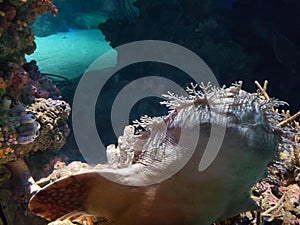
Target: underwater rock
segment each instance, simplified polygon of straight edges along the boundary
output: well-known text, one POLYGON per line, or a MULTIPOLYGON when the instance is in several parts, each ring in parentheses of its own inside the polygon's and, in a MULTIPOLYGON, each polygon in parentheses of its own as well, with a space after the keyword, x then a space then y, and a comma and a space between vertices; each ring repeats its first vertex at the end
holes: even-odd
MULTIPOLYGON (((251 81, 256 78, 249 79, 253 73, 254 66, 257 61, 257 57, 256 52, 247 50, 233 39, 230 34, 229 19, 222 14, 214 10, 213 1, 209 0, 200 1, 196 0, 161 1, 157 0, 138 0, 133 4, 138 8, 140 13, 134 20, 114 19, 109 19, 98 27, 100 29, 113 48, 130 42, 144 40, 162 40, 167 41, 181 45, 191 50, 201 57, 209 66, 214 72, 220 82, 223 83, 230 82, 240 78, 242 73, 244 82, 251 81)), ((149 73, 149 67, 140 73, 149 73)))
POLYGON ((202 92, 197 92, 195 86, 187 91, 191 94, 189 98, 179 97, 172 94, 168 95, 170 101, 164 103, 169 107, 170 111, 166 116, 153 118, 143 117, 140 122, 135 122, 135 127, 129 126, 125 128, 124 135, 119 138, 117 147, 109 146, 107 153, 110 164, 100 165, 58 180, 45 186, 32 197, 29 204, 29 208, 38 215, 51 221, 57 220, 58 225, 62 219, 64 222, 87 221, 84 211, 89 219, 90 224, 94 224, 91 215, 95 216, 100 220, 106 220, 113 223, 125 225, 142 224, 210 224, 214 222, 237 214, 243 211, 252 210, 256 207, 250 200, 249 195, 250 187, 264 175, 268 163, 272 160, 279 143, 285 145, 287 136, 293 133, 293 129, 289 127, 290 119, 286 120, 273 109, 284 103, 266 97, 264 91, 251 93, 241 90, 241 84, 237 83, 228 88, 216 89, 212 87, 201 86, 202 92), (213 163, 204 171, 200 172, 198 166, 210 134, 210 128, 213 124, 226 129, 224 140, 218 155, 213 163), (200 126, 201 131, 196 149, 192 149, 193 135, 200 126), (173 169, 187 156, 186 165, 175 173, 173 169), (181 137, 186 134, 186 142, 181 142, 181 137), (159 178, 165 178, 156 183, 159 178), (187 157, 192 152, 191 158, 187 157), (55 203, 55 208, 51 207, 55 203))
POLYGON ((89 12, 91 13, 87 13, 79 14, 75 15, 75 27, 73 28, 80 29, 97 29, 99 25, 100 24, 105 22, 107 18, 106 18, 105 14, 104 16, 101 12, 89 12))
MULTIPOLYGON (((99 28, 113 48, 130 42, 142 40, 164 40, 184 46, 196 53, 209 65, 220 83, 230 84, 234 80, 243 80, 246 86, 258 78, 267 79, 273 83, 272 90, 272 96, 286 96, 292 106, 291 110, 296 111, 299 107, 297 92, 290 92, 291 89, 296 90, 300 83, 300 77, 296 75, 299 70, 299 22, 299 0, 279 0, 271 4, 266 0, 222 1, 222 5, 232 4, 232 10, 225 12, 214 7, 214 3, 220 4, 220 0, 187 0, 170 1, 148 0, 137 0, 134 4, 139 10, 139 16, 133 21, 110 19, 105 23, 100 25, 99 28), (281 85, 282 77, 286 77, 285 85, 281 85), (286 32, 290 35, 285 36, 286 32)), ((148 67, 138 73, 152 73, 148 67)))
POLYGON ((3 213, 1 218, 0 219, 0 223, 1 225, 7 223, 5 224, 12 225, 16 224, 29 225, 44 225, 48 223, 43 219, 35 216, 29 212, 28 211, 26 203, 17 201, 16 200, 15 196, 8 190, 0 189, 0 198, 2 211, 3 213))
POLYGON ((45 221, 40 218, 35 217, 32 213, 28 212, 26 205, 31 194, 36 191, 39 187, 35 184, 30 174, 28 167, 22 159, 18 159, 13 162, 8 162, 4 167, 10 172, 11 176, 9 180, 6 184, 2 184, 0 191, 0 197, 2 214, 1 216, 2 220, 4 218, 8 225, 19 224, 29 224, 44 225, 45 221))
POLYGON ((59 9, 59 13, 54 17, 50 13, 46 13, 39 16, 35 21, 31 27, 31 28, 34 33, 36 37, 45 37, 58 32, 68 32, 70 26, 67 24, 67 20, 71 18, 72 14, 71 16, 65 13, 65 9, 66 11, 68 6, 65 8, 62 6, 60 6, 59 2, 56 1, 56 5, 59 9))

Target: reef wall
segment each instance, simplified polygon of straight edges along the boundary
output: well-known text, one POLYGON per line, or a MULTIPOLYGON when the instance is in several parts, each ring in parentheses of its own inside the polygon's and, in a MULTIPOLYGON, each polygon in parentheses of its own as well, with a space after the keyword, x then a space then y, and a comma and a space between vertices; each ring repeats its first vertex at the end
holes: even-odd
POLYGON ((21 159, 32 151, 51 149, 60 149, 64 144, 69 131, 67 120, 70 113, 70 105, 61 99, 61 95, 59 90, 52 81, 39 71, 35 61, 26 62, 24 55, 33 53, 36 47, 34 40, 34 35, 30 28, 38 16, 46 12, 51 12, 54 17, 58 10, 51 0, 1 0, 0 3, 0 172, 1 179, 0 184, 0 224, 44 224, 43 220, 37 219, 32 215, 26 214, 28 197, 28 193, 26 189, 28 174, 27 167, 21 159))
POLYGON ((37 16, 47 11, 51 11, 55 17, 57 10, 51 1, 26 1, 3 1, 0 3, 1 7, 1 15, 0 22, 1 26, 0 41, 1 49, 0 56, 1 71, 0 69, 1 89, 0 93, 1 105, 1 118, 0 122, 1 132, 1 151, 3 152, 1 160, 4 162, 12 160, 27 153, 31 150, 48 149, 46 148, 58 149, 64 144, 68 131, 66 121, 70 112, 70 108, 68 104, 61 100, 60 91, 56 88, 55 84, 39 71, 35 61, 25 63, 24 54, 30 54, 35 50, 35 46, 33 33, 29 27, 35 20, 37 16))

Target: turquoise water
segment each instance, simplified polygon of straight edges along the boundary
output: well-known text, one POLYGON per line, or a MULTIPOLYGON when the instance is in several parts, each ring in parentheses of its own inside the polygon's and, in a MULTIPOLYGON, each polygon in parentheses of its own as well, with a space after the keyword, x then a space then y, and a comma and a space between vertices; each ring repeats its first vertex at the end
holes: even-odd
MULTIPOLYGON (((71 79, 79 76, 83 74, 91 63, 104 53, 112 49, 108 42, 104 41, 104 37, 100 30, 91 29, 87 30, 74 29, 67 32, 60 32, 44 37, 35 37, 35 40, 37 47, 36 51, 32 55, 26 56, 27 61, 36 60, 40 70, 44 73, 59 75, 71 79)), ((105 66, 114 66, 116 59, 115 57, 102 64, 105 66)))
MULTIPOLYGON (((290 103, 291 116, 299 110, 300 64, 300 1, 296 0, 81 0, 53 0, 54 6, 50 0, 0 0, 0 225, 45 225, 49 223, 29 211, 28 204, 29 198, 38 188, 34 184, 44 185, 53 178, 64 174, 61 169, 72 170, 87 162, 91 164, 114 161, 114 156, 121 156, 117 160, 121 167, 142 162, 143 156, 150 156, 151 160, 147 165, 159 165, 168 153, 169 147, 172 153, 182 137, 188 136, 187 149, 191 149, 191 143, 198 140, 197 116, 208 118, 216 112, 233 121, 243 121, 227 129, 223 149, 215 162, 221 173, 214 173, 200 185, 192 182, 203 171, 188 171, 200 162, 202 153, 194 154, 191 166, 174 176, 171 180, 179 174, 185 175, 176 182, 147 191, 146 196, 151 202, 144 204, 145 211, 138 204, 131 219, 150 209, 158 210, 155 219, 159 213, 160 200, 174 208, 161 218, 175 221, 178 207, 182 202, 172 203, 179 199, 182 190, 193 204, 187 208, 183 205, 184 213, 194 209, 198 204, 191 194, 197 197, 207 193, 212 197, 198 201, 204 211, 202 219, 210 215, 210 211, 226 215, 230 205, 236 213, 246 209, 247 205, 240 206, 237 189, 243 188, 240 196, 243 201, 253 182, 265 172, 266 161, 275 148, 269 139, 260 141, 282 126, 277 123, 289 115, 275 115, 272 104, 281 105, 278 101, 263 102, 267 95, 290 103), (206 63, 220 85, 230 86, 234 82, 239 81, 229 89, 212 90, 204 85, 188 90, 192 95, 201 88, 204 93, 188 100, 177 96, 185 95, 185 88, 196 82, 207 82, 208 70, 202 70, 205 66, 185 52, 187 50, 206 63), (224 208, 216 209, 209 203, 224 197, 233 197, 230 204, 224 208), (245 96, 241 89, 251 93, 265 94, 256 101, 264 104, 253 108, 252 97, 257 95, 245 96), (185 51, 174 51, 166 47, 165 43, 185 47, 185 51), (275 128, 255 125, 257 120, 264 124, 273 121, 275 128), (134 130, 129 126, 124 131, 124 127, 143 117, 134 130), (94 62, 107 52, 113 52, 110 57, 94 62), (161 103, 169 92, 170 102, 165 102, 172 110, 161 103), (121 155, 111 144, 119 144, 119 149, 128 153, 121 155), (246 131, 249 142, 243 143, 242 134, 246 131), (125 44, 132 46, 125 51, 117 47, 125 44), (229 192, 219 189, 223 184, 229 185, 229 192), (217 108, 228 101, 232 105, 233 111, 228 106, 217 108), (192 126, 182 126, 185 116, 192 126), (162 41, 164 45, 153 44, 153 40, 162 41), (143 141, 147 139, 153 142, 153 147, 143 141), (47 10, 53 11, 37 16, 33 16, 47 10), (185 188, 196 187, 192 193, 185 188), (207 100, 207 96, 213 99, 212 105, 207 100), (26 64, 23 59, 25 52, 32 55, 26 55, 26 64), (256 150, 252 146, 244 147, 253 142, 256 150), (238 127, 238 134, 231 131, 238 127), (170 198, 164 198, 164 194, 170 194, 170 198), (255 80, 264 87, 255 85, 255 80), (248 113, 243 115, 244 107, 248 113), (151 120, 153 124, 145 126, 151 120), (227 176, 228 182, 222 182, 227 176), (271 111, 261 114, 266 109, 271 111)), ((299 128, 295 123, 284 128, 284 132, 274 132, 275 135, 288 135, 279 138, 278 156, 268 169, 267 183, 263 182, 253 192, 257 200, 269 209, 282 200, 289 207, 283 206, 262 217, 266 219, 271 215, 279 219, 272 222, 261 221, 261 224, 277 225, 280 219, 291 225, 296 218, 299 225, 299 182, 294 178, 299 177, 299 151, 290 144, 299 138, 299 128)), ((70 198, 77 199, 77 184, 60 190, 45 200, 61 200, 63 208, 70 198)), ((201 128, 202 139, 197 144, 216 143, 222 133, 208 127, 206 120, 198 119, 205 124, 201 128)), ((225 222, 229 224, 243 225, 255 223, 254 213, 246 215, 238 222, 225 222)), ((45 213, 60 207, 56 202, 46 206, 45 213)), ((115 201, 118 191, 112 192, 107 188, 112 196, 109 200, 115 201)), ((102 189, 94 193, 101 203, 102 189)), ((117 225, 134 224, 126 221, 117 225)), ((148 225, 154 225, 151 217, 148 225)), ((34 212, 42 210, 38 206, 34 212)), ((87 205, 81 201, 80 206, 87 205)), ((134 196, 127 201, 135 200, 134 196)), ((202 221, 198 224, 209 224, 202 221)))

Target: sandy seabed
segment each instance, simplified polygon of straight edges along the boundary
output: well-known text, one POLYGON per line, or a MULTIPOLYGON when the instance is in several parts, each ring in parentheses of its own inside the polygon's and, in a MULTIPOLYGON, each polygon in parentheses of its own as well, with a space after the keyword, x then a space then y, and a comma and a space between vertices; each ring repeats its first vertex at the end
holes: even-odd
MULTIPOLYGON (((108 42, 106 42, 103 35, 100 30, 71 30, 68 32, 61 32, 45 37, 36 37, 35 40, 37 47, 36 51, 30 55, 26 55, 26 61, 36 60, 41 72, 63 76, 69 79, 82 75, 95 60, 106 52, 112 49, 108 42)), ((114 56, 102 62, 105 67, 114 65, 116 60, 116 52, 114 56)))

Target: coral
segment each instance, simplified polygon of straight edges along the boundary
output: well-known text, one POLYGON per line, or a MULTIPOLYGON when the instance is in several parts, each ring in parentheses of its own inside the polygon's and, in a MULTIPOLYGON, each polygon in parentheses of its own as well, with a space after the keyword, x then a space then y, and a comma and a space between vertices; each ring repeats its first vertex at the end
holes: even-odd
POLYGON ((22 90, 20 93, 20 100, 25 103, 27 104, 31 104, 33 102, 35 98, 50 98, 56 100, 61 98, 61 95, 59 90, 54 83, 43 74, 40 72, 36 64, 36 61, 33 60, 28 63, 24 64, 23 67, 27 72, 29 74, 29 78, 27 84, 22 90))
POLYGON ((3 77, 0 77, 0 100, 3 96, 4 94, 5 96, 6 90, 6 86, 7 88, 6 84, 5 79, 4 81, 3 77))
MULTIPOLYGON (((0 112, 1 116, 0 123, 0 148, 12 147, 14 150, 14 154, 17 158, 25 155, 32 150, 45 149, 49 148, 56 149, 61 148, 64 143, 69 131, 66 124, 66 121, 70 112, 70 108, 68 104, 57 99, 61 98, 60 92, 52 82, 44 75, 40 73, 35 61, 31 61, 22 67, 15 63, 9 63, 10 71, 7 77, 2 79, 2 84, 4 91, 1 99, 0 112)), ((9 160, 5 158, 1 161, 5 162, 9 160)), ((14 159, 12 156, 10 159, 14 159)))
POLYGON ((12 85, 11 85, 14 91, 16 92, 25 85, 28 81, 28 75, 26 71, 21 67, 18 67, 14 69, 14 70, 11 74, 11 79, 12 85))
MULTIPOLYGON (((26 114, 24 111, 20 116, 14 117, 9 116, 3 118, 4 124, 0 128, 0 151, 4 151, 3 152, 0 157, 2 161, 6 162, 15 160, 18 153, 14 156, 6 154, 7 150, 11 147, 15 150, 17 145, 21 145, 28 144, 34 141, 38 135, 39 125, 35 120, 29 118, 35 117, 31 114, 26 114), (8 159, 2 159, 3 154, 9 156, 8 159)), ((13 152, 15 151, 10 151, 13 152)))
POLYGON ((25 64, 22 67, 12 63, 10 65, 10 72, 8 74, 9 79, 4 80, 2 77, 3 82, 2 82, 5 87, 3 94, 7 93, 11 96, 14 96, 15 100, 19 101, 26 104, 30 104, 34 101, 35 97, 40 98, 45 98, 60 99, 61 97, 59 89, 47 77, 39 71, 35 61, 30 62, 25 64))
POLYGON ((67 177, 79 172, 85 171, 93 168, 86 163, 85 163, 78 161, 74 161, 67 165, 66 164, 65 162, 57 161, 54 166, 54 169, 50 175, 46 177, 42 178, 36 182, 39 185, 43 187, 44 186, 57 180, 61 178, 67 177))
POLYGON ((1 77, 0 78, 0 89, 5 89, 6 88, 6 84, 4 79, 1 77))
POLYGON ((3 113, 1 120, 0 129, 0 147, 6 147, 15 146, 19 144, 27 144, 33 142, 38 135, 39 125, 35 120, 36 119, 34 115, 30 113, 25 113, 25 107, 20 103, 17 104, 12 102, 12 99, 8 98, 3 98, 1 106, 3 113))
POLYGON ((133 138, 131 137, 134 136, 134 127, 132 126, 126 126, 124 130, 124 134, 118 138, 118 145, 116 148, 115 145, 110 145, 108 146, 106 151, 108 164, 113 168, 121 168, 130 166, 132 164, 134 157, 134 153, 133 149, 135 149, 135 151, 138 151, 137 145, 134 146, 135 143, 133 138))
POLYGON ((70 112, 70 108, 68 104, 57 99, 61 98, 60 92, 52 82, 44 75, 40 73, 35 61, 24 64, 22 67, 14 63, 10 63, 10 71, 9 75, 6 79, 2 78, 5 88, 1 101, 0 113, 2 113, 0 124, 2 130, 0 142, 0 147, 7 147, 13 145, 14 150, 17 157, 23 156, 31 150, 46 149, 48 147, 55 149, 61 148, 65 141, 68 131, 66 123, 67 118, 70 112), (50 98, 47 100, 43 101, 42 98, 50 98), (36 140, 37 136, 40 139, 36 140))
POLYGON ((33 91, 33 95, 38 98, 51 98, 55 100, 61 98, 60 90, 59 90, 54 83, 43 74, 39 71, 37 65, 36 66, 36 61, 32 60, 24 65, 23 66, 28 73, 32 81, 30 84, 32 89, 36 89, 34 90, 33 91))
POLYGON ((69 133, 69 129, 67 125, 67 120, 70 113, 70 106, 65 102, 60 100, 56 100, 39 98, 35 100, 35 102, 25 108, 26 107, 19 107, 25 111, 17 112, 13 109, 9 110, 7 117, 2 118, 4 123, 1 129, 0 146, 5 147, 13 145, 16 157, 22 157, 32 150, 60 149, 65 144, 66 138, 69 133), (18 116, 8 115, 13 112, 18 116))
MULTIPOLYGON (((1 106, 2 112, 0 127, 0 150, 4 152, 3 153, 2 156, 6 155, 7 151, 10 147, 14 148, 15 145, 20 144, 19 140, 20 136, 20 133, 18 133, 17 129, 22 129, 23 126, 23 131, 25 131, 24 128, 24 124, 29 123, 30 123, 32 119, 30 118, 34 115, 29 114, 25 114, 25 107, 20 104, 13 104, 11 99, 7 98, 3 98, 1 106)), ((4 158, 0 157, 3 162, 5 162, 15 160, 15 155, 12 157, 8 157, 9 160, 8 160, 4 158)), ((8 151, 11 152, 15 152, 13 151, 8 151)), ((12 156, 11 153, 10 156, 12 156)))
POLYGON ((38 73, 38 69, 34 67, 34 63, 25 64, 23 68, 24 62, 24 54, 29 54, 33 52, 35 48, 34 37, 32 32, 29 28, 35 20, 37 16, 47 11, 51 11, 54 16, 58 12, 51 0, 4 0, 0 2, 0 62, 1 68, 0 75, 0 93, 1 101, 0 112, 1 116, 0 125, 0 149, 4 153, 0 155, 5 158, 0 157, 3 162, 9 161, 15 159, 12 157, 8 160, 4 157, 7 153, 7 149, 12 148, 16 158, 22 155, 29 151, 28 144, 32 143, 39 134, 40 124, 35 120, 35 116, 31 113, 25 113, 25 104, 31 104, 35 97, 52 97, 56 99, 60 93, 51 82, 46 77, 42 75, 38 79, 33 79, 32 72, 38 73), (29 91, 33 86, 37 86, 36 92, 29 91), (28 72, 24 68, 34 68, 37 70, 32 69, 28 72))
POLYGON ((37 136, 38 138, 39 134, 40 125, 37 121, 36 123, 36 118, 33 114, 29 113, 22 113, 21 116, 21 125, 17 127, 18 139, 17 143, 20 144, 25 145, 30 143, 34 141, 37 136))
POLYGON ((1 26, 0 35, 0 64, 3 70, 8 68, 7 62, 12 62, 21 65, 25 62, 24 58, 24 54, 30 54, 34 51, 35 47, 34 38, 33 34, 29 28, 33 23, 37 16, 47 11, 51 11, 54 16, 57 12, 57 9, 53 4, 51 0, 45 0, 41 1, 37 0, 28 0, 24 1, 18 0, 5 0, 0 3, 1 12, 0 15, 0 28, 1 26))
POLYGON ((57 9, 50 0, 0 0, 0 116, 0 159, 1 187, 0 191, 1 209, 0 224, 28 224, 45 225, 44 220, 38 218, 31 213, 28 213, 27 204, 29 195, 36 191, 39 187, 35 185, 28 169, 22 158, 32 150, 49 148, 58 149, 64 144, 68 129, 66 123, 70 110, 69 106, 65 102, 57 100, 61 98, 59 90, 56 87, 47 77, 39 72, 35 61, 24 64, 25 60, 25 54, 30 54, 35 50, 34 35, 30 28, 37 16, 47 11, 51 11, 52 15, 56 15, 57 9), (48 123, 43 120, 38 112, 43 113, 42 107, 46 108, 44 117, 48 123), (47 98, 43 104, 41 98, 47 98), (30 107, 33 111, 28 110, 30 107))
POLYGON ((13 161, 17 158, 16 157, 14 154, 14 150, 12 148, 8 147, 4 148, 0 148, 0 164, 4 164, 8 162, 9 161, 13 161))
POLYGON ((71 110, 69 105, 65 101, 49 99, 37 98, 34 103, 27 107, 27 111, 34 114, 37 119, 37 121, 40 125, 39 135, 33 143, 32 142, 31 148, 35 151, 39 150, 52 149, 59 149, 65 144, 66 138, 69 133, 69 129, 67 125, 67 120, 71 110))

